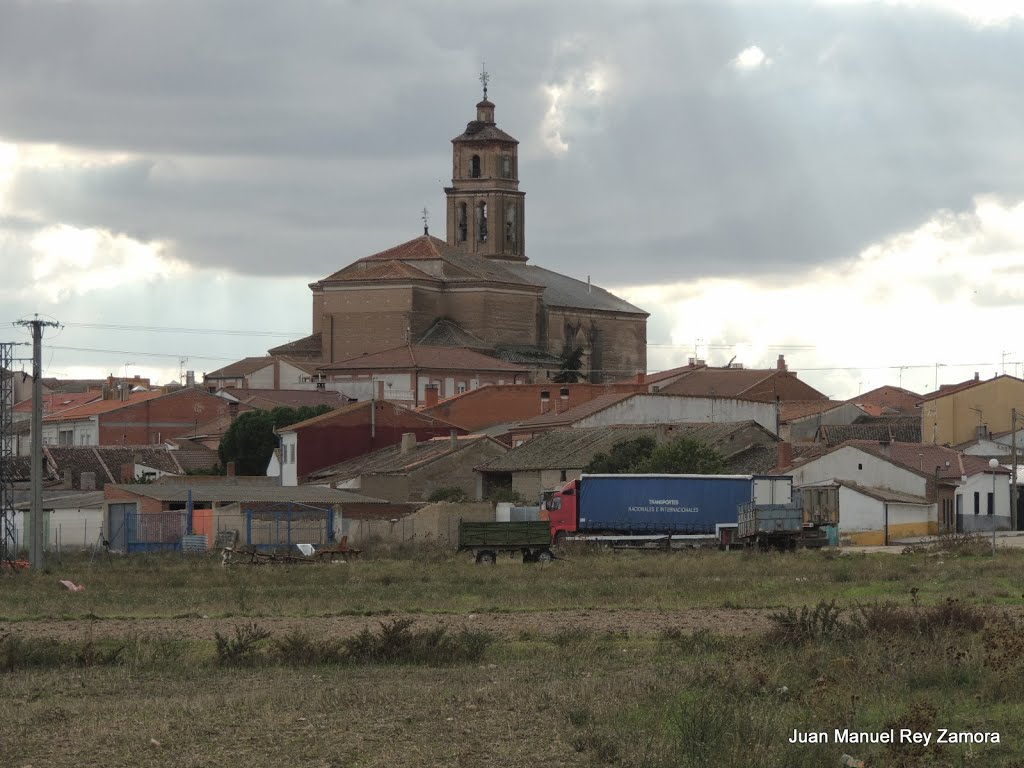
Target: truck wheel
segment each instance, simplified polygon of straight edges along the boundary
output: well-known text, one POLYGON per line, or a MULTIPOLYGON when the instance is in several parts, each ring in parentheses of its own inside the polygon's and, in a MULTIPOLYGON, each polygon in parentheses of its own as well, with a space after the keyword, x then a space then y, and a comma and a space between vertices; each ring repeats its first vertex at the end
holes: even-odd
POLYGON ((545 549, 536 554, 534 561, 541 564, 548 564, 553 561, 554 557, 551 551, 547 549, 545 549))
POLYGON ((484 551, 478 553, 476 559, 476 564, 489 565, 495 565, 496 559, 494 552, 484 551))

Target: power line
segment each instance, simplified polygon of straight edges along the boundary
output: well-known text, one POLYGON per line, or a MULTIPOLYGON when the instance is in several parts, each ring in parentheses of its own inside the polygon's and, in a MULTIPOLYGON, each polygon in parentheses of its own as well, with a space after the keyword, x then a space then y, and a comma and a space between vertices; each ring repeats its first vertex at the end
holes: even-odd
POLYGON ((298 332, 260 330, 214 329, 179 327, 147 326, 120 324, 78 323, 69 322, 61 324, 65 327, 95 330, 120 331, 134 331, 187 334, 238 336, 247 337, 276 337, 291 338, 308 336, 308 333, 298 332))

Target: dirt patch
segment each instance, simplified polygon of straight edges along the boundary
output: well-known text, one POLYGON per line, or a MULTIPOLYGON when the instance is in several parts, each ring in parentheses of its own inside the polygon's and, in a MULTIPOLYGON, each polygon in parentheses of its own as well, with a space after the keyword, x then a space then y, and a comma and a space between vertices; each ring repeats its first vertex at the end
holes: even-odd
POLYGON ((679 611, 554 611, 519 613, 443 614, 393 614, 388 616, 264 617, 144 619, 43 620, 0 623, 0 635, 10 633, 25 637, 45 637, 64 640, 162 636, 183 639, 212 639, 215 632, 231 632, 235 626, 253 621, 276 635, 301 630, 313 636, 343 637, 356 634, 365 628, 376 629, 380 623, 407 615, 415 619, 417 626, 428 627, 444 626, 450 631, 469 629, 483 631, 504 637, 516 637, 523 633, 549 634, 571 629, 623 633, 633 636, 650 636, 671 629, 687 632, 706 630, 725 635, 749 635, 767 630, 770 609, 691 609, 679 611))

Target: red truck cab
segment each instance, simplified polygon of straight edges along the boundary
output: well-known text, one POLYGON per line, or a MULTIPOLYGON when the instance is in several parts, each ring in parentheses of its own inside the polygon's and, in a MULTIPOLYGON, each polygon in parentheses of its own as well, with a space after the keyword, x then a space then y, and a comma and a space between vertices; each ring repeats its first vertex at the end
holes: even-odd
POLYGON ((556 544, 567 535, 574 534, 577 530, 579 490, 579 479, 566 484, 563 488, 552 495, 545 505, 548 520, 550 524, 552 540, 556 544))

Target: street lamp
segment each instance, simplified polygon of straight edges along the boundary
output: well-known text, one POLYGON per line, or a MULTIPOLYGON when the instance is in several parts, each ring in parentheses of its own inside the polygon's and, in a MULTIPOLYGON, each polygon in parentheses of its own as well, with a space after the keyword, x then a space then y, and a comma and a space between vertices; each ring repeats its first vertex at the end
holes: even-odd
POLYGON ((992 507, 991 511, 992 519, 992 553, 995 557, 996 545, 996 522, 995 518, 996 500, 996 469, 999 465, 998 459, 992 457, 989 461, 989 466, 992 471, 992 507))

